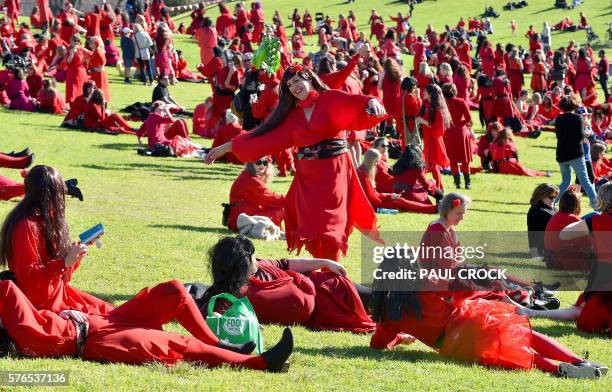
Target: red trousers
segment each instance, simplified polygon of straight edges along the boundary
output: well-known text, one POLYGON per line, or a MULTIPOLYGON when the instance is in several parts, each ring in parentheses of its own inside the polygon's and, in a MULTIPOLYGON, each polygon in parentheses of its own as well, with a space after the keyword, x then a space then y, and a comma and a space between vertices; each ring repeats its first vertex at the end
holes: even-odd
POLYGON ((12 157, 6 154, 0 153, 0 167, 18 169, 22 169, 26 167, 30 162, 30 158, 26 156, 27 157, 12 157))
POLYGON ((0 200, 8 200, 14 197, 23 196, 25 192, 24 184, 16 182, 4 177, 0 176, 0 200))
POLYGON ((398 197, 400 198, 394 199, 389 198, 382 201, 382 208, 392 209, 396 209, 405 212, 412 212, 429 214, 433 214, 437 213, 437 206, 432 204, 428 204, 415 201, 409 200, 403 197, 398 197))
POLYGON ((460 172, 464 174, 470 174, 470 170, 469 163, 463 163, 451 162, 450 164, 451 172, 453 175, 458 174, 460 172))
POLYGON ((132 129, 131 125, 124 119, 119 115, 115 113, 106 116, 102 122, 102 127, 107 130, 112 132, 130 134, 136 134, 132 129))
POLYGON ((180 119, 175 121, 166 128, 164 133, 165 137, 169 140, 173 139, 176 136, 180 136, 184 138, 189 139, 189 135, 187 123, 184 119, 180 119))
POLYGON ((565 347, 551 338, 535 331, 532 331, 531 347, 536 353, 534 356, 534 363, 535 367, 542 371, 550 373, 556 373, 558 369, 558 364, 554 361, 558 361, 572 363, 581 361, 582 359, 565 347))
MULTIPOLYGON (((242 355, 217 347, 219 340, 208 327, 191 296, 187 293, 181 282, 174 280, 144 289, 132 299, 112 311, 107 315, 89 315, 89 329, 82 357, 89 360, 117 362, 136 364, 158 361, 171 365, 181 360, 206 364, 211 367, 226 364, 256 369, 265 369, 265 362, 261 356, 242 355), (173 320, 178 322, 194 336, 188 337, 163 331, 162 325, 173 320)), ((26 355, 34 357, 72 355, 76 354, 76 331, 72 321, 63 319, 53 312, 35 309, 24 294, 11 281, 1 281, 0 286, 0 313, 4 327, 15 343, 19 351, 26 355)))

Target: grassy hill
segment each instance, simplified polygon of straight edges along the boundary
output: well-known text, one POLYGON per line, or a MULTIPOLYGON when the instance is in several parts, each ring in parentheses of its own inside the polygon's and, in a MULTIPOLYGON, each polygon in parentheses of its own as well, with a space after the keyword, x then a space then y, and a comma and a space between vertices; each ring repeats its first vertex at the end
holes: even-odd
MULTIPOLYGON (((72 282, 75 286, 118 304, 130 298, 142 288, 166 280, 209 281, 205 263, 206 251, 220 237, 230 233, 221 225, 221 203, 226 202, 231 182, 242 168, 223 165, 205 166, 198 160, 142 157, 135 154, 136 138, 128 136, 110 136, 65 130, 58 127, 62 118, 50 115, 19 113, 0 109, 0 152, 29 146, 37 155, 37 163, 55 166, 67 178, 78 177, 86 202, 68 201, 67 212, 73 236, 101 221, 107 228, 103 248, 91 250, 72 282)), ((0 359, 0 370, 70 370, 71 389, 81 390, 288 390, 503 390, 507 391, 548 390, 611 390, 612 376, 596 382, 581 382, 554 378, 539 372, 511 372, 461 364, 442 358, 421 343, 387 352, 375 352, 368 348, 369 336, 313 331, 295 327, 296 348, 290 373, 281 375, 226 369, 209 370, 184 364, 171 369, 156 365, 132 366, 83 362, 77 359, 0 359)), ((532 23, 538 31, 544 19, 554 24, 567 14, 578 21, 578 11, 584 11, 600 36, 605 37, 605 22, 611 20, 612 6, 608 0, 589 0, 578 9, 569 11, 553 9, 553 0, 532 0, 527 8, 510 12, 502 11, 503 1, 474 1, 438 0, 417 5, 411 22, 420 34, 429 22, 439 31, 446 24, 456 24, 460 16, 479 15, 487 4, 492 4, 502 15, 493 21, 495 32, 493 41, 527 43, 522 35, 532 23), (519 37, 511 37, 510 19, 515 19, 519 26, 519 37)), ((487 174, 473 176, 473 189, 466 192, 474 201, 459 231, 476 230, 526 230, 526 214, 531 191, 543 179, 487 174)), ((360 29, 370 31, 366 23, 372 6, 385 16, 409 10, 403 3, 389 1, 357 1, 348 5, 338 1, 263 1, 268 22, 276 8, 286 19, 296 7, 302 12, 305 5, 313 15, 317 10, 334 17, 351 9, 355 11, 360 29)), ((593 360, 612 366, 612 347, 610 340, 577 332, 571 323, 533 321, 534 329, 556 338, 579 354, 588 350, 593 360)), ((529 167, 553 172, 552 183, 560 183, 560 175, 554 157, 554 135, 545 132, 538 140, 518 139, 521 160, 529 167)), ((150 100, 151 89, 137 84, 125 85, 115 70, 110 69, 112 109, 117 110, 133 102, 150 100)), ((431 215, 379 215, 382 230, 422 231, 432 219, 431 215)), ((190 109, 210 95, 210 85, 182 83, 171 88, 171 94, 190 109)), ((361 236, 353 234, 345 263, 352 277, 359 280, 361 236)), ((198 61, 198 48, 190 37, 177 35, 175 47, 183 50, 193 70, 198 61)), ((258 255, 268 257, 286 257, 284 242, 257 242, 258 255)), ((585 42, 585 32, 553 34, 553 47, 571 41, 585 42)), ((269 345, 280 337, 281 327, 265 326, 265 340, 269 345)), ((274 179, 271 188, 277 191, 287 191, 291 178, 274 179)), ((16 201, 0 202, 0 218, 12 209, 16 201)), ((576 293, 561 293, 564 307, 576 300, 576 293)), ((2 169, 0 174, 18 179, 18 171, 2 169)), ((314 39, 308 38, 309 50, 317 50, 314 39)), ((450 176, 443 179, 448 190, 452 189, 450 176)), ((169 329, 180 332, 179 326, 173 325, 169 329)), ((186 15, 175 19, 189 21, 186 15)))

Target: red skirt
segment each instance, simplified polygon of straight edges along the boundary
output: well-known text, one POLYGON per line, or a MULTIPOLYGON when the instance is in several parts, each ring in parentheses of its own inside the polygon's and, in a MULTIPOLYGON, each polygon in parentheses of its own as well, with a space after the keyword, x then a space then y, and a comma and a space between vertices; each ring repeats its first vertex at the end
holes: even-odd
POLYGON ((499 172, 501 174, 505 174, 527 176, 545 176, 546 173, 524 167, 520 162, 515 159, 509 159, 511 160, 498 162, 499 172))
POLYGON ((487 366, 500 367, 508 369, 529 369, 533 368, 534 355, 531 349, 531 326, 528 318, 517 314, 514 306, 503 302, 478 299, 476 300, 466 300, 453 314, 446 327, 443 343, 439 350, 440 354, 460 361, 475 362, 487 366))
POLYGON ((447 154, 444 141, 442 137, 438 137, 430 135, 427 128, 423 134, 423 156, 429 168, 434 165, 444 167, 449 166, 450 163, 447 154))
POLYGON ((453 163, 458 163, 469 164, 472 160, 472 142, 471 133, 467 127, 451 127, 444 133, 444 142, 449 160, 453 163))

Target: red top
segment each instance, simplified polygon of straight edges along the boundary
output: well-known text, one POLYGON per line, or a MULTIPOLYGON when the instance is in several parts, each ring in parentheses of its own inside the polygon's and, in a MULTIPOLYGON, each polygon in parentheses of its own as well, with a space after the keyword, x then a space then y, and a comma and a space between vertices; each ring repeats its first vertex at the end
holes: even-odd
POLYGON ((89 102, 85 105, 83 123, 83 127, 87 129, 99 129, 103 128, 103 122, 106 116, 105 109, 101 105, 89 102))
POLYGON ((257 102, 251 104, 251 109, 253 117, 260 120, 265 120, 274 110, 278 104, 279 98, 278 89, 269 87, 262 92, 258 98, 257 102))
POLYGON ((389 195, 377 192, 372 183, 367 173, 362 167, 357 170, 358 177, 361 184, 368 200, 374 209, 381 208, 384 200, 390 199, 389 195))
POLYGON ((166 144, 169 142, 165 136, 165 132, 167 125, 172 123, 171 119, 158 113, 153 112, 149 114, 147 118, 144 122, 144 127, 141 127, 137 133, 137 136, 141 137, 146 130, 148 140, 148 144, 149 148, 153 148, 157 144, 166 144))
POLYGON ((398 111, 401 107, 400 98, 401 94, 400 81, 401 80, 391 81, 387 75, 385 75, 382 82, 383 104, 389 116, 396 117, 402 114, 398 111))
POLYGON ((490 145, 490 152, 492 161, 502 160, 506 158, 513 158, 517 150, 516 145, 512 142, 507 142, 502 145, 496 142, 495 142, 490 145))
POLYGON ((418 116, 422 102, 420 98, 412 94, 404 94, 404 110, 402 114, 401 107, 401 97, 397 115, 398 123, 397 127, 398 127, 399 132, 403 133, 406 128, 409 132, 413 132, 415 128, 415 118, 418 116), (405 120, 407 120, 406 127, 404 127, 405 120))
POLYGON ((587 224, 590 219, 590 228, 593 235, 593 243, 594 241, 596 255, 598 262, 603 263, 612 264, 612 241, 610 241, 610 232, 612 232, 612 212, 608 211, 601 214, 590 217, 587 221, 587 224))
POLYGON ((569 213, 558 212, 552 216, 547 225, 544 235, 544 248, 553 251, 565 249, 579 248, 583 248, 590 245, 590 237, 584 237, 568 241, 559 239, 559 235, 561 230, 570 224, 581 221, 580 217, 569 213))
POLYGON ((417 182, 425 189, 429 192, 433 191, 435 187, 433 182, 428 181, 425 176, 425 171, 417 168, 410 168, 399 174, 394 177, 394 183, 399 185, 398 188, 403 188, 407 187, 411 188, 415 186, 417 182))
POLYGON ((87 31, 86 36, 89 37, 96 36, 100 36, 100 22, 101 18, 99 14, 92 12, 85 15, 85 27, 87 31))
POLYGON ((63 121, 75 120, 84 113, 86 102, 87 104, 86 98, 82 95, 80 95, 71 102, 69 111, 65 117, 63 121))
POLYGON ((378 162, 376 169, 375 182, 377 191, 385 193, 393 193, 393 185, 395 180, 393 175, 389 173, 389 167, 386 158, 382 157, 378 162))
POLYGON ((355 68, 361 56, 358 53, 352 56, 346 67, 339 71, 326 74, 322 75, 319 75, 320 79, 332 89, 341 89, 349 76, 355 68))
POLYGON ((19 287, 37 309, 46 309, 58 313, 64 310, 72 309, 94 314, 106 314, 112 310, 114 306, 88 294, 71 287, 68 283, 71 279, 73 273, 79 266, 80 262, 69 268, 65 267, 64 259, 51 259, 48 255, 42 231, 42 219, 33 216, 20 221, 15 228, 12 239, 13 255, 8 261, 9 270, 15 274, 17 283, 19 287))
MULTIPOLYGON (((231 140, 236 136, 244 133, 239 123, 232 123, 230 124, 226 124, 219 127, 213 141, 211 148, 214 148, 223 144, 231 140)), ((231 153, 226 153, 224 156, 225 161, 229 163, 241 164, 242 162, 231 153)))

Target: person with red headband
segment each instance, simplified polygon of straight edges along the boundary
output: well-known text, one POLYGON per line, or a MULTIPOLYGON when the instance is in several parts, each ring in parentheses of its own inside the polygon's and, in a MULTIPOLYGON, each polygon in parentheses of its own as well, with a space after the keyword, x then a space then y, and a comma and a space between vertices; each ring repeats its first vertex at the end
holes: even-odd
POLYGON ((345 129, 358 130, 371 128, 387 117, 384 108, 378 100, 369 96, 348 94, 342 91, 331 90, 311 71, 295 63, 285 71, 281 81, 279 105, 263 124, 252 131, 237 137, 222 146, 212 149, 206 157, 205 162, 211 163, 227 152, 232 152, 242 161, 252 161, 266 155, 291 147, 297 147, 296 174, 286 198, 285 209, 286 238, 289 250, 300 250, 304 247, 315 257, 339 260, 348 248, 348 238, 354 226, 372 238, 378 239, 375 214, 360 185, 348 148, 345 129))

